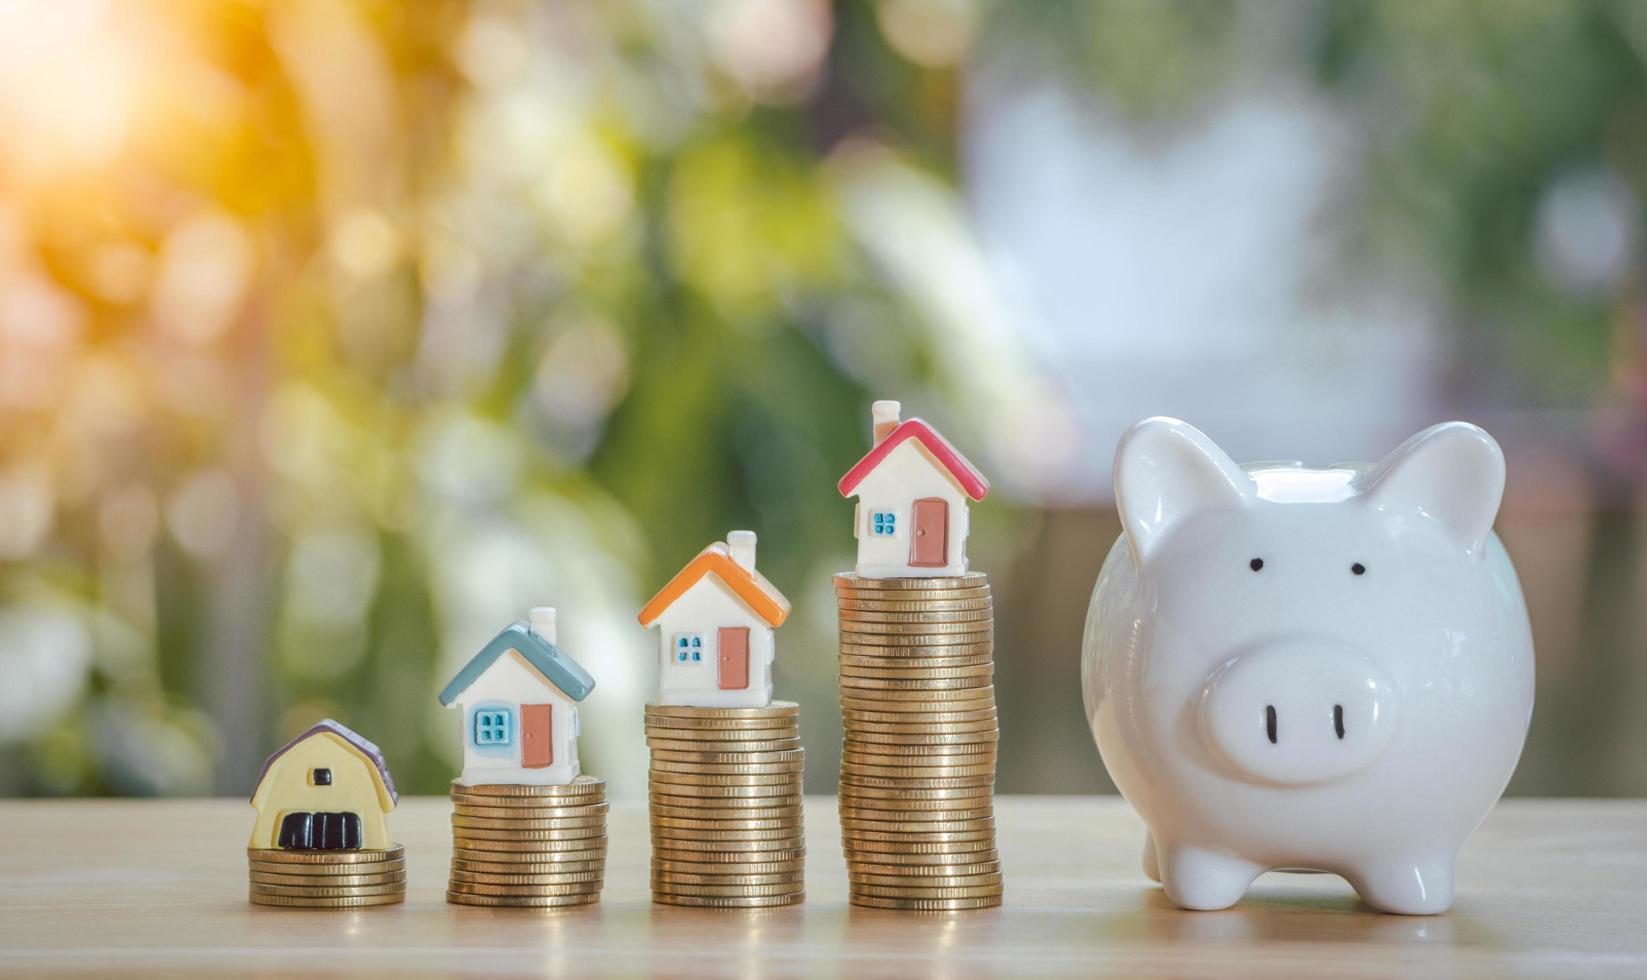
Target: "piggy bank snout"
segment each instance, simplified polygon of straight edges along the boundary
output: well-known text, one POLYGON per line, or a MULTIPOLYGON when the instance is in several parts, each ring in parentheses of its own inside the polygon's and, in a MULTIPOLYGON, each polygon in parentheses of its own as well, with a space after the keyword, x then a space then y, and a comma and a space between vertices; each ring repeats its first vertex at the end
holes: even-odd
POLYGON ((1302 644, 1259 650, 1233 658, 1213 672, 1201 694, 1200 727, 1215 756, 1240 777, 1282 784, 1308 784, 1343 778, 1368 766, 1378 758, 1393 734, 1398 708, 1395 688, 1386 674, 1358 652, 1333 645, 1302 644))

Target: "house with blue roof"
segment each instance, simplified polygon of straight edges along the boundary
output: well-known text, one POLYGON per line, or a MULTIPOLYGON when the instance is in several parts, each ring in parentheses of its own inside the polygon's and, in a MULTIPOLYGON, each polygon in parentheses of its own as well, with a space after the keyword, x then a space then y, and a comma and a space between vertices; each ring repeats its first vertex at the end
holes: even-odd
POLYGON ((440 704, 460 712, 464 762, 460 785, 496 784, 555 785, 571 783, 580 773, 576 741, 580 728, 578 704, 594 689, 594 678, 556 645, 556 619, 553 607, 532 608, 527 619, 514 622, 499 633, 456 674, 439 694, 440 704))

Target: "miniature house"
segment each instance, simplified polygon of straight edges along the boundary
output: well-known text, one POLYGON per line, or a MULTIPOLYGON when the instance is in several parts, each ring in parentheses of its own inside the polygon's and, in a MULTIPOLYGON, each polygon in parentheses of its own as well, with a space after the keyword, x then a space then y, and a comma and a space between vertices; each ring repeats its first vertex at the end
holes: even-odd
POLYGON ((857 574, 866 577, 940 577, 964 574, 967 569, 968 501, 982 501, 990 489, 986 480, 956 449, 926 422, 918 418, 899 421, 900 405, 895 401, 876 401, 872 408, 874 447, 841 479, 838 488, 843 496, 858 498, 854 527, 858 543, 857 574))
POLYGON ((569 783, 581 773, 576 742, 580 728, 577 704, 588 695, 596 683, 584 669, 556 646, 556 619, 553 607, 532 608, 527 621, 517 621, 500 632, 452 678, 438 696, 442 706, 460 709, 464 761, 459 783, 466 785, 489 784, 561 785, 569 783))
POLYGON ((713 543, 689 563, 644 607, 637 618, 644 627, 660 626, 661 663, 658 704, 716 707, 757 707, 769 704, 772 693, 771 668, 774 657, 774 629, 785 621, 791 608, 788 601, 755 568, 756 535, 751 531, 733 531, 726 542, 713 543))
POLYGON ((253 849, 376 850, 393 847, 387 827, 386 813, 395 807, 398 797, 384 760, 378 748, 338 722, 329 719, 320 722, 272 754, 263 765, 251 802, 258 814, 249 845, 253 849))

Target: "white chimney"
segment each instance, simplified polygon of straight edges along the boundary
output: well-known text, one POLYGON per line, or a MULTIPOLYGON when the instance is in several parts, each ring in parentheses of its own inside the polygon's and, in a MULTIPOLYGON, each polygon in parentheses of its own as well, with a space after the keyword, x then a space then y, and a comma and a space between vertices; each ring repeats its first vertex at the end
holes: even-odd
POLYGON ((556 643, 556 611, 554 607, 541 606, 531 608, 528 615, 529 626, 532 632, 551 644, 556 643))
POLYGON ((728 533, 727 542, 730 555, 735 563, 746 570, 751 572, 755 571, 756 555, 756 544, 757 538, 755 532, 747 530, 736 530, 728 533))
POLYGON ((894 400, 879 400, 872 403, 872 426, 873 444, 878 445, 900 424, 901 403, 894 400))

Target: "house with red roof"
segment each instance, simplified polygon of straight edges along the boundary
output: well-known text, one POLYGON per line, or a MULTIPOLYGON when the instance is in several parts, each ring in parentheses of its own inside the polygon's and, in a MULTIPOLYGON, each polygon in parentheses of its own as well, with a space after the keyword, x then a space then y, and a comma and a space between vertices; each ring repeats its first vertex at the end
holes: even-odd
POLYGON ((772 700, 771 671, 775 653, 774 630, 784 622, 790 611, 789 601, 755 568, 756 534, 742 529, 728 534, 726 542, 713 542, 676 574, 640 612, 638 618, 643 628, 660 627, 660 671, 657 704, 715 707, 762 707, 772 700))
POLYGON ((983 501, 990 487, 980 472, 928 423, 918 417, 901 422, 898 401, 876 401, 872 407, 873 448, 844 475, 837 486, 843 496, 858 498, 853 525, 858 542, 857 574, 866 577, 940 577, 960 575, 967 571, 968 502, 983 501))

